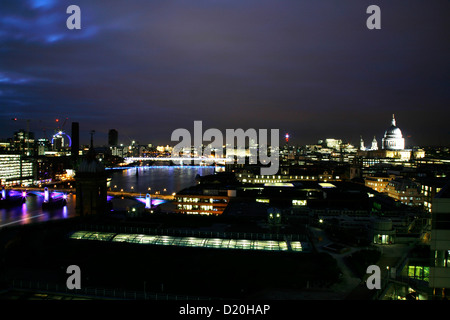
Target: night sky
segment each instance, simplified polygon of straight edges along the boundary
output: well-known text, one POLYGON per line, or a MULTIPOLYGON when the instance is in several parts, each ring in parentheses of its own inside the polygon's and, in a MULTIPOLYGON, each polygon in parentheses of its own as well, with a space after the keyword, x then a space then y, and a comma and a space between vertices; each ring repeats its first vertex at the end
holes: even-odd
POLYGON ((30 128, 38 138, 50 135, 57 125, 55 119, 68 119, 64 128, 69 132, 72 120, 80 123, 82 143, 87 143, 90 129, 96 130, 95 141, 97 145, 106 144, 108 130, 114 128, 119 132, 119 142, 127 144, 133 139, 142 144, 169 144, 172 131, 178 128, 185 128, 193 132, 193 120, 203 120, 203 128, 280 129, 280 136, 289 131, 294 144, 312 144, 324 138, 339 138, 358 146, 361 134, 368 146, 375 134, 379 143, 394 113, 408 145, 450 145, 450 0, 417 1, 343 0, 133 0, 0 0, 0 139, 11 137, 14 131, 26 127, 26 121, 11 122, 11 118, 30 119, 30 128), (69 30, 66 26, 66 8, 73 3, 81 8, 81 30, 69 30), (381 8, 381 30, 368 30, 366 8, 373 3, 381 8))

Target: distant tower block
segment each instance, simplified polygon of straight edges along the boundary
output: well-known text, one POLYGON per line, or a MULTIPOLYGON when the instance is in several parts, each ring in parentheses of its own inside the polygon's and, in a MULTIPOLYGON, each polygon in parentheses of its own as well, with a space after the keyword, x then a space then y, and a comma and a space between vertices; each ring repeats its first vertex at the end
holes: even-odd
POLYGON ((72 122, 72 130, 71 134, 72 136, 71 155, 73 159, 74 159, 78 158, 80 146, 79 141, 79 123, 77 122, 72 122))
POLYGON ((108 135, 108 145, 111 146, 117 146, 118 144, 118 131, 114 129, 110 129, 108 135))
POLYGON ((103 165, 96 160, 95 152, 93 146, 93 140, 92 136, 93 132, 91 132, 91 146, 87 156, 81 163, 76 173, 76 211, 80 216, 95 214, 102 214, 106 213, 107 205, 107 176, 103 165))

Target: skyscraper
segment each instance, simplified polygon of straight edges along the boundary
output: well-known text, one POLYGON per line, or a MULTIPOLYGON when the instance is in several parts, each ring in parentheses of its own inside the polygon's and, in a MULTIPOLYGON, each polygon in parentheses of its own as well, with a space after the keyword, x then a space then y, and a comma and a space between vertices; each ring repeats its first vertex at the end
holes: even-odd
POLYGON ((21 154, 29 156, 34 154, 34 146, 35 142, 34 137, 34 133, 22 129, 17 132, 14 133, 14 143, 15 147, 21 154))
POLYGON ((110 146, 114 146, 118 145, 118 131, 114 129, 110 129, 108 135, 108 145, 110 146))
POLYGON ((71 134, 72 140, 71 150, 71 154, 73 158, 77 158, 79 153, 79 123, 77 122, 72 122, 72 130, 71 134))

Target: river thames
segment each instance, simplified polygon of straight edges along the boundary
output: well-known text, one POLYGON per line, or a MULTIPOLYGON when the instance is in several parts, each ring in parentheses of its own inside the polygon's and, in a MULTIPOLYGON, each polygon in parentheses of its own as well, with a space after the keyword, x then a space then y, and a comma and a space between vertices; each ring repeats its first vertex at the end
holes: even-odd
POLYGON ((216 171, 214 166, 144 166, 142 167, 132 168, 112 173, 112 177, 110 184, 111 191, 122 191, 145 193, 152 192, 150 193, 172 194, 195 184, 195 177, 198 175, 202 176, 212 174, 216 171))
MULTIPOLYGON (((215 173, 215 167, 209 166, 145 166, 141 167, 127 169, 112 172, 109 184, 111 191, 137 192, 145 194, 150 192, 151 194, 159 193, 163 195, 170 195, 195 184, 195 177, 198 175, 203 176, 215 173)), ((20 204, 6 208, 0 208, 0 228, 2 227, 46 221, 54 219, 63 219, 76 216, 75 205, 75 195, 71 194, 67 194, 67 203, 64 207, 49 209, 43 209, 42 204, 44 200, 43 196, 37 193, 35 194, 29 193, 24 204, 20 204)))

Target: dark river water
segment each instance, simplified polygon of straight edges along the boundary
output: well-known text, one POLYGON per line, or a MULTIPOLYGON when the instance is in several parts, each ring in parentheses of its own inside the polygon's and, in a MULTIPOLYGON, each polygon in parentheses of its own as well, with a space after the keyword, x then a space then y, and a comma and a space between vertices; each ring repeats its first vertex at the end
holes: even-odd
POLYGON ((141 167, 129 169, 113 173, 110 185, 112 191, 121 191, 119 190, 146 193, 150 192, 155 194, 158 190, 162 194, 172 194, 195 184, 195 178, 197 174, 201 176, 215 173, 214 172, 214 167, 196 166, 149 166, 145 167, 141 167))
MULTIPOLYGON (((112 173, 112 178, 109 185, 112 191, 129 191, 143 193, 143 197, 147 193, 172 194, 195 184, 195 178, 198 174, 202 176, 214 173, 215 167, 193 166, 155 166, 153 167, 141 167, 123 170, 112 173)), ((67 194, 67 204, 62 207, 43 209, 42 204, 44 200, 42 193, 37 192, 28 194, 24 203, 20 203, 6 208, 0 208, 0 228, 5 226, 25 224, 56 219, 62 219, 75 216, 75 196, 71 194, 67 194)))

